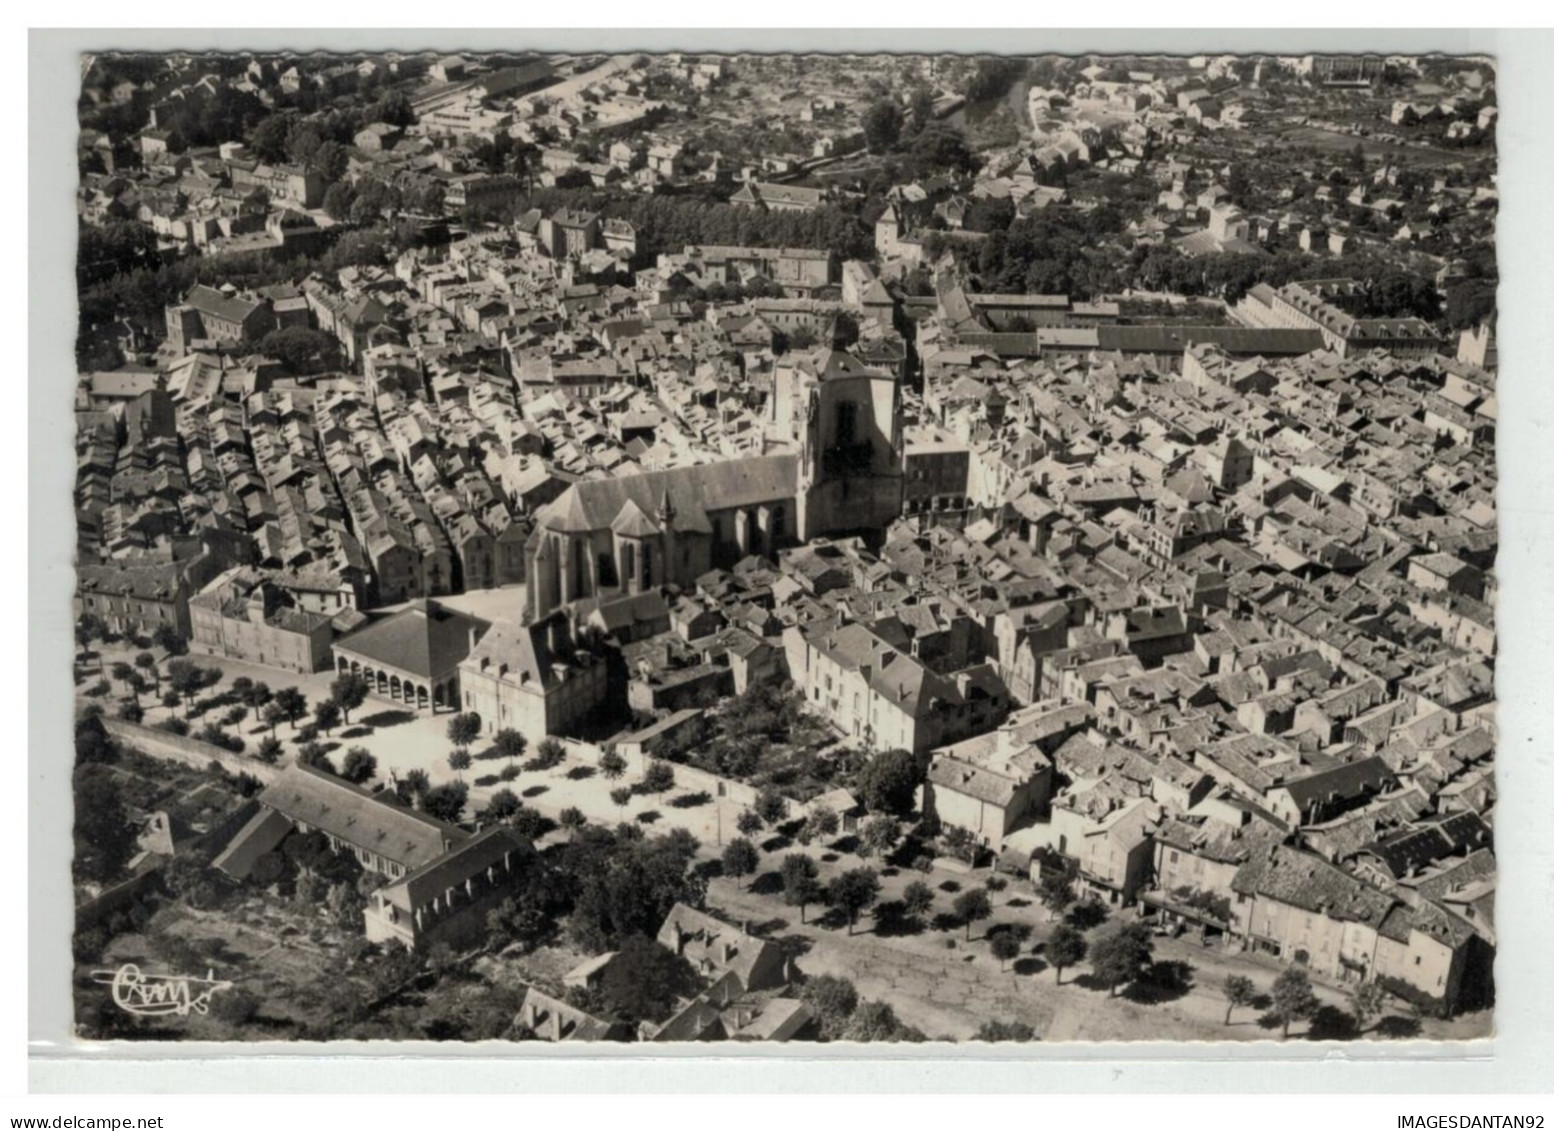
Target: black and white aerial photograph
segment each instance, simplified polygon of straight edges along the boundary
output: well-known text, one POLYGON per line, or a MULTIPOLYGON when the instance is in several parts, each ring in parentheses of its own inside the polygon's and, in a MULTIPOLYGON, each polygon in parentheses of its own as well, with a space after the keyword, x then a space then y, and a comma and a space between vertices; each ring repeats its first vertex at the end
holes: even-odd
POLYGON ((465 51, 87 53, 76 76, 75 273, 72 863, 54 888, 73 911, 71 1009, 79 1041, 502 1041, 516 1058, 544 1043, 764 1042, 776 1046, 915 1042, 1266 1042, 1271 1056, 1310 1042, 1473 1041, 1495 1033, 1497 71, 1493 57, 1425 54, 1105 55, 542 53, 472 38, 465 51))

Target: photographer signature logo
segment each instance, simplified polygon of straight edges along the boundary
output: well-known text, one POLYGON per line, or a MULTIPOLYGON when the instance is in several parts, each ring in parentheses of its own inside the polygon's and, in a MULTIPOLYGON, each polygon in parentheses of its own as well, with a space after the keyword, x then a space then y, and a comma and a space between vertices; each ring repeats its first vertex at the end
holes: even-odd
POLYGON ((141 1016, 188 1016, 191 1012, 202 1015, 207 1013, 211 999, 217 992, 232 988, 232 982, 215 979, 213 970, 208 970, 205 977, 145 973, 135 963, 127 963, 114 970, 98 970, 91 973, 92 981, 110 986, 113 1002, 125 1012, 141 1016))

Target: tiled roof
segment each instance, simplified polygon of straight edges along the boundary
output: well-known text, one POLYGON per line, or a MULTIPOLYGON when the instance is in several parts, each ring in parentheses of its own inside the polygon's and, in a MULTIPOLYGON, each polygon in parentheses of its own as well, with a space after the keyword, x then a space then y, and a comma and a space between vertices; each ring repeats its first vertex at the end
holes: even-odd
POLYGON ((965 795, 996 806, 1007 807, 1022 783, 980 767, 952 758, 936 757, 929 767, 928 780, 938 788, 965 795))
POLYGON ((625 537, 639 538, 654 537, 661 533, 661 528, 643 509, 634 499, 628 499, 621 508, 611 526, 612 532, 625 537))
POLYGON ((1378 859, 1394 877, 1403 877, 1442 858, 1460 851, 1475 851, 1490 843, 1490 829, 1476 813, 1463 812, 1429 820, 1374 841, 1360 851, 1378 859))
POLYGON ((1232 882, 1234 891, 1273 899, 1304 910, 1321 913, 1336 920, 1360 922, 1379 929, 1396 901, 1318 857, 1286 846, 1273 846, 1264 854, 1256 855, 1239 868, 1232 882))
POLYGON ((396 668, 430 680, 440 680, 450 675, 470 651, 472 629, 477 637, 489 627, 487 622, 431 601, 422 601, 337 641, 334 646, 337 654, 344 653, 396 668))
POLYGON ((784 185, 767 182, 749 182, 733 199, 746 200, 753 199, 765 203, 794 204, 810 207, 816 207, 824 200, 824 191, 819 189, 793 185, 784 185))
MULTIPOLYGON (((584 1041, 624 1039, 620 1034, 622 1027, 617 1023, 595 1017, 533 987, 528 987, 518 1018, 533 1017, 533 1028, 539 1038, 550 1040, 571 1040, 584 1041)), ((600 957, 612 958, 612 954, 600 957)))
POLYGON ((202 284, 196 284, 185 298, 185 304, 205 315, 213 316, 230 322, 241 323, 258 309, 260 304, 239 298, 227 296, 220 291, 202 284))
POLYGON ((291 822, 283 815, 270 808, 260 808, 258 812, 243 826, 228 845, 212 862, 213 867, 240 881, 247 878, 258 858, 276 847, 293 829, 291 822))
POLYGON ((1142 326, 1102 325, 1094 328, 1098 349, 1130 352, 1180 352, 1192 343, 1213 342, 1232 354, 1295 355, 1313 352, 1323 347, 1322 335, 1318 330, 1248 328, 1215 326, 1142 326))
POLYGON ((408 913, 422 907, 435 898, 507 860, 514 869, 527 866, 535 856, 533 845, 506 826, 494 825, 459 843, 382 890, 382 897, 408 913))
POLYGON ((1212 819, 1186 819, 1173 817, 1162 821, 1154 835, 1158 843, 1222 863, 1243 864, 1255 855, 1266 854, 1270 846, 1283 839, 1284 831, 1267 820, 1258 819, 1243 827, 1212 819))
POLYGON ((386 802, 321 770, 293 763, 259 797, 260 803, 288 818, 411 869, 422 867, 468 836, 464 831, 419 813, 386 802))
POLYGON ((1295 804, 1303 810, 1313 803, 1358 797, 1368 792, 1379 792, 1391 778, 1391 771, 1380 757, 1372 757, 1332 768, 1282 783, 1281 788, 1288 792, 1295 804))
POLYGON ((539 513, 539 526, 562 533, 583 533, 607 529, 629 500, 646 513, 653 514, 666 491, 676 513, 676 529, 712 533, 706 513, 794 498, 797 487, 797 456, 776 455, 725 461, 622 477, 580 480, 539 513))
POLYGON ((747 934, 735 927, 712 916, 678 902, 670 911, 657 935, 657 941, 671 951, 682 954, 698 969, 737 976, 744 988, 749 988, 751 977, 762 960, 780 952, 774 943, 747 934))
POLYGON ((494 674, 506 666, 501 678, 513 684, 531 686, 537 691, 547 691, 561 683, 560 657, 552 655, 547 643, 546 621, 526 626, 514 620, 503 619, 493 623, 465 660, 463 666, 494 674))
POLYGON ((133 398, 156 388, 158 376, 155 372, 132 370, 119 370, 90 374, 89 385, 92 396, 112 398, 133 398))
POLYGON ((125 594, 139 600, 167 601, 174 599, 180 590, 185 562, 142 567, 82 565, 77 568, 78 587, 81 592, 114 595, 125 594))

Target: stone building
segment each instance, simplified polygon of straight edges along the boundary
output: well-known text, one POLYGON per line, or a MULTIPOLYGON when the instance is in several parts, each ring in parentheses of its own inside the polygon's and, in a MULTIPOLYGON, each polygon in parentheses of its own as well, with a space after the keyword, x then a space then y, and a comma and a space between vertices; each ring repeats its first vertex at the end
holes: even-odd
POLYGON ((283 589, 262 582, 243 566, 227 571, 189 601, 191 648, 197 651, 305 674, 327 669, 330 665, 330 647, 333 634, 330 615, 297 608, 283 589))
POLYGON ((478 713, 485 733, 514 728, 535 744, 548 735, 566 735, 602 709, 607 703, 609 691, 608 667, 602 654, 577 644, 565 613, 559 611, 528 625, 509 620, 496 621, 458 667, 458 680, 462 693, 462 710, 478 713))
POLYGON ((503 825, 494 825, 455 845, 434 860, 374 891, 364 913, 365 936, 369 942, 400 944, 414 951, 440 942, 463 948, 484 939, 487 913, 501 902, 536 860, 534 846, 503 825))
POLYGON ((439 707, 459 708, 459 666, 489 627, 489 623, 429 600, 419 600, 386 618, 370 624, 336 642, 334 667, 339 674, 360 674, 367 680, 371 694, 416 710, 436 711, 439 707))
POLYGON ((578 481, 540 511, 526 550, 527 608, 535 618, 583 598, 634 594, 665 584, 686 585, 711 568, 728 565, 749 554, 773 555, 780 548, 831 534, 882 531, 901 514, 903 485, 899 382, 895 374, 876 369, 839 350, 824 348, 786 360, 777 370, 766 435, 785 452, 636 475, 578 481))

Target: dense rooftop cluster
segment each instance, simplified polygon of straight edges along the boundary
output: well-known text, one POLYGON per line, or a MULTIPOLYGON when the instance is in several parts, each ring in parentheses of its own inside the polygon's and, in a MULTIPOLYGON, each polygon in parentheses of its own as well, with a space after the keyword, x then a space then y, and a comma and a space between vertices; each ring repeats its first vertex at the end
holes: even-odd
MULTIPOLYGON (((149 324, 123 295, 112 319, 82 331, 130 360, 81 372, 77 397, 78 612, 128 636, 179 638, 197 650, 293 670, 364 676, 370 695, 475 713, 484 734, 571 735, 650 756, 727 723, 728 704, 782 688, 854 755, 787 790, 803 812, 866 793, 858 767, 907 751, 920 828, 1032 877, 1068 870, 1094 898, 1179 917, 1337 981, 1368 979, 1448 1011, 1487 1004, 1493 945, 1496 381, 1491 304, 1455 339, 1450 297, 1494 204, 1460 167, 1384 159, 1270 195, 1226 136, 1265 133, 1332 88, 1378 104, 1415 61, 1217 60, 1033 69, 1025 80, 905 59, 870 64, 892 113, 850 107, 834 60, 805 62, 794 91, 767 83, 773 61, 680 57, 530 60, 379 56, 350 63, 266 58, 218 76, 178 69, 87 91, 100 106, 156 110, 129 153, 113 131, 84 134, 83 223, 153 232, 128 270, 176 287, 149 324), (749 242, 665 240, 680 192, 714 193, 694 223, 720 237, 722 213, 840 217, 854 253, 766 237, 804 229, 744 225, 749 242), (967 81, 1014 90, 1018 136, 962 162, 950 117, 967 81), (258 105, 245 134, 194 140, 155 125, 209 98, 258 105), (1077 250, 1057 294, 1044 264, 1083 229, 1139 289, 1082 285, 1077 250), (491 589, 505 595, 495 622, 442 610, 436 598, 491 589), (756 125, 775 148, 760 157, 715 141, 756 125), (1147 186, 1124 201, 1104 199, 1118 176, 1147 186), (371 237, 370 254, 336 256, 351 237, 371 237), (1365 274, 1356 246, 1397 271, 1365 274), (256 250, 275 272, 232 258, 256 250)), ((798 1031, 797 1010, 739 1012, 733 999, 791 972, 754 940, 678 903, 658 942, 698 961, 711 984, 657 1033, 696 1035, 798 1031)), ((523 838, 479 834, 386 866, 368 936, 416 944, 451 913, 456 884, 527 868, 523 838)), ((1400 130, 1435 122, 1457 146, 1490 144, 1492 81, 1465 65, 1448 99, 1391 113, 1400 130)), ((290 769, 242 836, 278 842, 336 787, 314 770, 290 769)), ((535 1031, 607 1032, 610 1026, 536 990, 525 1023, 535 1031)), ((720 746, 694 764, 744 787, 762 770, 720 746)))

